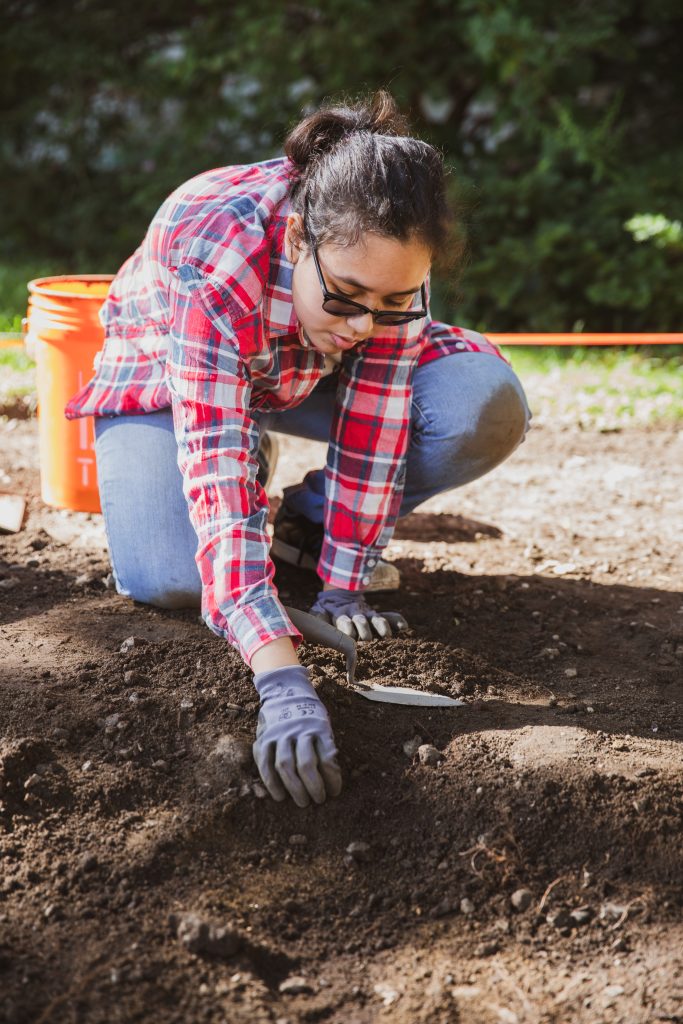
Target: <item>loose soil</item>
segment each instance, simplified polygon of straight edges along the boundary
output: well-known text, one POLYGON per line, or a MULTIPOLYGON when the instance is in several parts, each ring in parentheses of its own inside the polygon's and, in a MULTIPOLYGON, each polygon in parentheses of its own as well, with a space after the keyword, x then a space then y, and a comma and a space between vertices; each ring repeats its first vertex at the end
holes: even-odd
MULTIPOLYGON (((534 1024, 683 1021, 683 594, 683 442, 674 428, 603 433, 538 426, 513 458, 481 481, 432 501, 399 524, 389 554, 403 572, 403 592, 377 596, 376 607, 403 610, 413 627, 410 636, 360 645, 359 677, 463 696, 467 705, 453 710, 378 706, 347 688, 340 655, 308 646, 302 653, 332 719, 344 774, 344 793, 324 806, 301 809, 263 797, 249 752, 259 707, 249 674, 236 653, 199 623, 196 611, 165 612, 134 604, 107 588, 108 564, 100 517, 49 510, 39 499, 35 421, 0 420, 0 489, 26 494, 30 506, 23 531, 0 539, 0 1019, 8 1024, 259 1022, 534 1024), (444 754, 438 766, 423 765, 402 748, 417 735, 444 754), (186 913, 238 933, 207 940, 207 929, 180 923, 186 913)), ((320 461, 321 447, 286 441, 273 493, 320 461)), ((277 583, 286 602, 307 608, 315 593, 315 578, 281 566, 277 583)))

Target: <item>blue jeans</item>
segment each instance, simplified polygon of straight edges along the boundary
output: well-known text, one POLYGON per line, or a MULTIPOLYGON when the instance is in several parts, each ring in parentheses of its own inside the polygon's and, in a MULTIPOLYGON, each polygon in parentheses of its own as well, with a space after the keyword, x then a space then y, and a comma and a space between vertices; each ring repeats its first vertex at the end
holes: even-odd
MULTIPOLYGON (((201 604, 201 583, 195 560, 197 538, 190 521, 178 464, 171 409, 142 415, 100 418, 95 419, 96 449, 100 496, 117 592, 142 602, 171 609, 201 604)), ((523 389, 513 370, 501 359, 486 353, 459 353, 433 361, 415 370, 410 435, 401 516, 410 512, 430 497, 477 479, 506 459, 524 439, 531 418, 523 389)), ((294 409, 259 416, 260 428, 323 442, 328 441, 335 398, 336 376, 323 378, 308 398, 294 409)), ((307 474, 303 487, 295 488, 288 502, 315 521, 322 521, 323 505, 322 470, 307 474)))

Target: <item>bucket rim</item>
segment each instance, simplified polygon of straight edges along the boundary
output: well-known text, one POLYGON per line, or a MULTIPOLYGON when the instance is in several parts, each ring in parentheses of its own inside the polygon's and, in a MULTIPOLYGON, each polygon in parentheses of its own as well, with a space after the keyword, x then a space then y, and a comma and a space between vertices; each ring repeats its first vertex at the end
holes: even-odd
POLYGON ((41 294, 66 298, 102 302, 102 295, 90 295, 86 293, 76 293, 65 290, 63 291, 53 288, 42 290, 47 283, 60 282, 74 282, 97 283, 107 282, 111 283, 116 275, 110 274, 68 274, 37 278, 30 280, 27 285, 29 294, 41 294))

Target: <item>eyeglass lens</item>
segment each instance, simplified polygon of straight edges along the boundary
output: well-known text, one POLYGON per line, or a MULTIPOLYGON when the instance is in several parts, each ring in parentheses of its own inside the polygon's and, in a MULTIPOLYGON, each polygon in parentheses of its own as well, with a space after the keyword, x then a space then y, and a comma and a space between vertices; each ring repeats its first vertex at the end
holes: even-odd
MULTIPOLYGON (((351 317, 360 315, 361 311, 358 306, 355 306, 336 299, 329 299, 323 302, 323 309, 332 315, 344 317, 351 317)), ((414 313, 410 311, 398 312, 396 314, 383 312, 375 315, 374 318, 376 322, 383 323, 387 325, 398 325, 409 322, 416 318, 414 313)))

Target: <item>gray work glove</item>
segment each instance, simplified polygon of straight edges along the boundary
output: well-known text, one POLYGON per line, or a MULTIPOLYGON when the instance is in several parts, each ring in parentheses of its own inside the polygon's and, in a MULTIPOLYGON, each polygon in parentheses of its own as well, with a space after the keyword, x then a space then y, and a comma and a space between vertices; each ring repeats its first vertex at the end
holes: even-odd
POLYGON ((302 666, 288 666, 254 675, 254 683, 261 699, 261 704, 253 752, 255 761, 262 779, 271 796, 277 801, 285 800, 288 791, 299 807, 308 806, 311 798, 318 804, 324 803, 327 795, 338 796, 342 787, 341 771, 337 761, 337 752, 328 715, 309 678, 307 669, 302 666))
POLYGON ((380 638, 392 637, 392 627, 398 632, 408 628, 408 621, 398 612, 377 612, 368 605, 362 592, 352 592, 341 589, 331 589, 319 591, 315 604, 310 609, 311 614, 318 616, 333 624, 337 629, 353 638, 357 635, 360 640, 373 640, 373 627, 380 638))

